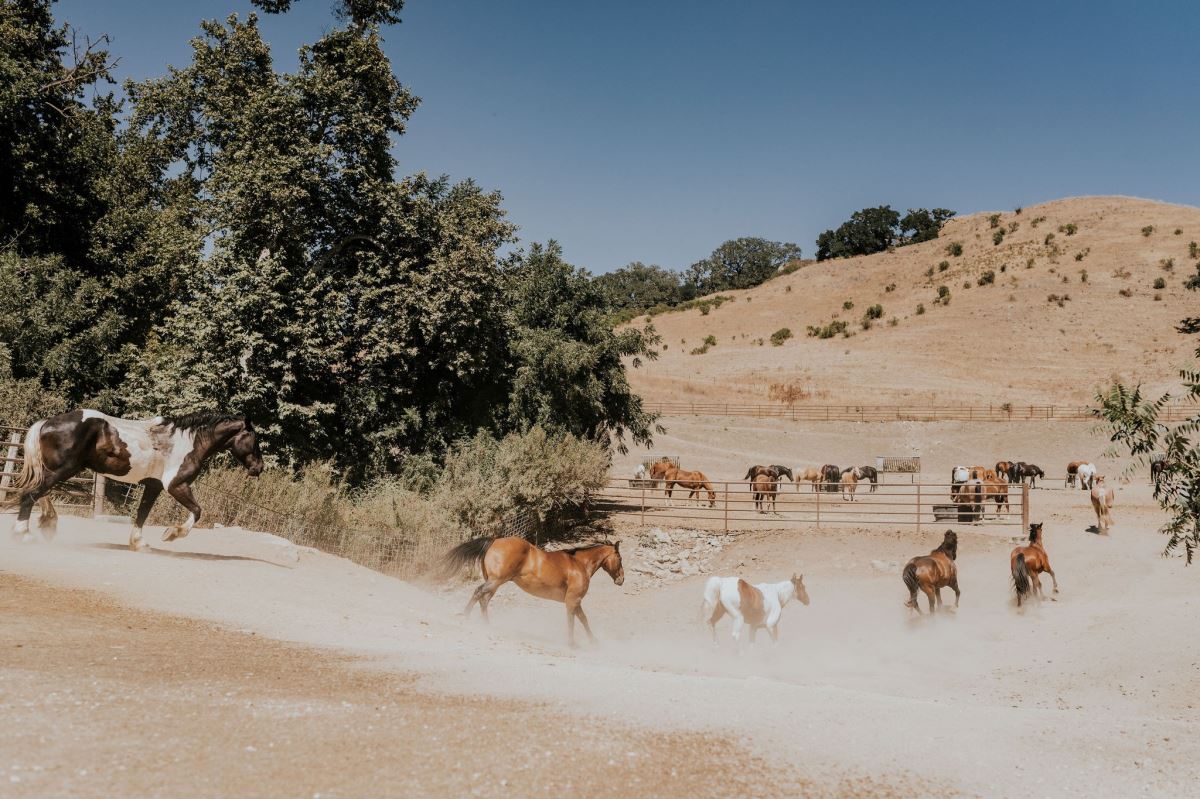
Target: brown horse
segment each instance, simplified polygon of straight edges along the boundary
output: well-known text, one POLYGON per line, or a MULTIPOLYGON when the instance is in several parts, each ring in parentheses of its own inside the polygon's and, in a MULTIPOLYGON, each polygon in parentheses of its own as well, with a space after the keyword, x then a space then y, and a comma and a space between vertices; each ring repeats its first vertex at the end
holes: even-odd
POLYGON ((1010 471, 1014 463, 1006 461, 1001 461, 996 463, 995 467, 995 471, 999 477, 1001 477, 1007 480, 1010 479, 1010 471))
POLYGON ((463 613, 468 616, 474 604, 478 601, 483 619, 488 620, 488 605, 492 597, 504 583, 511 581, 528 593, 541 598, 562 602, 566 605, 569 646, 575 647, 574 623, 577 616, 591 641, 595 640, 580 602, 588 591, 591 577, 602 567, 619 587, 623 584, 624 576, 618 541, 612 544, 598 544, 570 549, 547 552, 521 538, 505 537, 501 538, 477 538, 463 543, 448 552, 444 560, 447 577, 465 566, 478 563, 485 581, 475 589, 463 613))
POLYGON ((664 493, 670 505, 672 501, 673 490, 676 485, 689 491, 688 500, 698 499, 702 489, 708 493, 709 507, 715 507, 716 501, 716 493, 707 477, 702 472, 681 470, 669 461, 663 460, 653 464, 650 473, 650 478, 656 481, 661 480, 665 482, 664 493))
POLYGON ((1011 506, 1009 503, 1009 484, 997 476, 994 480, 984 481, 983 488, 985 500, 989 498, 994 500, 996 505, 996 513, 999 517, 1003 509, 1004 512, 1011 512, 1011 506))
POLYGON ((775 512, 775 506, 778 489, 778 482, 765 474, 759 474, 754 479, 752 485, 752 493, 755 507, 758 513, 766 513, 769 505, 771 512, 775 512))
POLYGON ((817 468, 806 468, 803 472, 799 473, 795 481, 795 486, 798 493, 799 485, 801 481, 807 481, 811 483, 811 487, 814 492, 818 490, 818 485, 822 479, 822 470, 817 468))
POLYGON ((1015 547, 1010 556, 1010 567, 1018 608, 1030 593, 1040 598, 1041 594, 1040 574, 1045 571, 1052 577, 1054 594, 1059 592, 1056 577, 1049 563, 1048 556, 1044 548, 1042 523, 1030 524, 1029 545, 1015 547))
POLYGON ((975 479, 984 480, 988 471, 985 466, 972 466, 970 469, 969 479, 975 479))
POLYGON ((903 582, 910 592, 910 598, 906 606, 921 613, 917 600, 917 592, 919 588, 927 597, 931 614, 935 612, 935 607, 942 605, 940 590, 948 585, 956 594, 955 608, 958 607, 961 594, 958 584, 956 563, 957 537, 953 531, 947 530, 941 545, 927 556, 914 557, 906 565, 902 573, 903 582))
POLYGON ((1064 487, 1074 487, 1076 483, 1078 468, 1086 463, 1085 461, 1071 461, 1067 466, 1064 487))

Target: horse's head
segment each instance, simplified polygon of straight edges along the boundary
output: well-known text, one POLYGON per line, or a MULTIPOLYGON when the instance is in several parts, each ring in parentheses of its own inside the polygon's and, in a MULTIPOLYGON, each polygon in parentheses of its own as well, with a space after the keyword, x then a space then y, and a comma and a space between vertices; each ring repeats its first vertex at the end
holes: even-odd
POLYGON ((239 428, 233 432, 228 444, 227 448, 252 476, 259 476, 263 470, 264 464, 255 429, 249 419, 238 421, 239 428))
POLYGON ((672 464, 669 460, 663 459, 653 463, 650 468, 649 474, 651 479, 656 480, 661 480, 665 478, 669 468, 672 464))
POLYGON ((1029 527, 1030 534, 1029 535, 1029 540, 1031 544, 1037 543, 1041 542, 1043 523, 1031 523, 1029 527))
POLYGON ((717 495, 714 489, 710 485, 707 489, 709 500, 709 504, 710 508, 715 508, 716 504, 717 495))
POLYGON ((803 575, 796 576, 794 573, 790 579, 797 599, 807 607, 810 603, 810 599, 803 582, 803 575))
POLYGON ((786 476, 789 481, 794 481, 793 472, 789 467, 783 466, 775 466, 776 474, 777 479, 781 477, 786 476))
POLYGON ((956 560, 957 546, 957 534, 951 530, 946 530, 943 541, 939 548, 939 550, 945 553, 952 560, 956 560))
POLYGON ((623 564, 619 550, 619 540, 611 545, 612 551, 604 559, 601 564, 602 568, 609 574, 615 584, 619 586, 623 584, 624 580, 623 564))

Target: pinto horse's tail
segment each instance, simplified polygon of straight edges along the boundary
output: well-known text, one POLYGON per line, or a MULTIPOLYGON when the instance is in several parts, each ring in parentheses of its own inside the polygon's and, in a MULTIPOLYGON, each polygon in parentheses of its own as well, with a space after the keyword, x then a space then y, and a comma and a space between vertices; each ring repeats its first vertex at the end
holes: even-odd
POLYGON ((1019 607, 1023 600, 1031 593, 1031 582, 1024 553, 1019 553, 1013 565, 1012 572, 1013 582, 1019 607))
POLYGON ((910 561, 906 566, 902 573, 902 579, 910 594, 910 599, 906 604, 907 607, 919 610, 917 603, 917 594, 919 586, 916 572, 917 572, 916 562, 910 561))
POLYGON ((442 579, 449 579, 459 572, 464 567, 471 567, 481 563, 487 552, 496 539, 492 537, 483 537, 469 540, 451 549, 443 558, 442 579))
POLYGON ((43 421, 38 421, 31 426, 26 434, 22 469, 11 485, 2 487, 6 495, 5 501, 0 502, 0 510, 7 510, 20 504, 23 498, 34 490, 41 482, 45 471, 40 444, 40 437, 43 421))

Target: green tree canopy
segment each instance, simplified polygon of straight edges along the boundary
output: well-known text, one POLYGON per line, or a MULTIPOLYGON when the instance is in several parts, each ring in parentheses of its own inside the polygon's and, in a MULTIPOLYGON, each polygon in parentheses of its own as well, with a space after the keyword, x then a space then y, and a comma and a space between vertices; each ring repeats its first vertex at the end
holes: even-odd
POLYGON ((883 252, 890 247, 935 239, 944 223, 956 213, 948 209, 910 209, 904 217, 888 205, 854 211, 849 220, 834 230, 825 230, 817 239, 817 261, 883 252))
POLYGON ((725 242, 715 249, 709 257, 694 264, 687 270, 687 281, 695 287, 699 295, 723 290, 750 288, 760 284, 775 274, 783 264, 800 257, 801 251, 797 244, 774 242, 754 237, 745 237, 725 242))
POLYGON ((596 277, 593 281, 614 310, 637 309, 646 309, 660 304, 671 305, 690 298, 681 276, 676 272, 654 265, 646 265, 638 261, 616 270, 596 277))

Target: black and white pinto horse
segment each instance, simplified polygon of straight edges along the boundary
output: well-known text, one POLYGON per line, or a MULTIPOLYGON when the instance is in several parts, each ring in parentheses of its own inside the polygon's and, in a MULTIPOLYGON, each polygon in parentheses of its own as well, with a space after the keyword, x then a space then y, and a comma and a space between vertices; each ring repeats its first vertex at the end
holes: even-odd
POLYGON ((30 541, 29 520, 35 502, 42 506, 39 528, 45 538, 52 538, 56 531, 57 515, 48 497, 53 487, 87 469, 116 481, 144 486, 142 498, 133 520, 129 542, 132 550, 143 548, 142 527, 163 488, 190 513, 185 523, 165 529, 162 540, 169 541, 186 536, 201 516, 201 510, 190 488, 206 459, 221 451, 228 451, 255 477, 262 472, 263 462, 255 430, 249 420, 239 416, 203 413, 139 420, 117 418, 93 410, 79 409, 34 423, 26 433, 23 469, 9 491, 17 495, 3 504, 3 508, 19 507, 13 535, 30 541))

